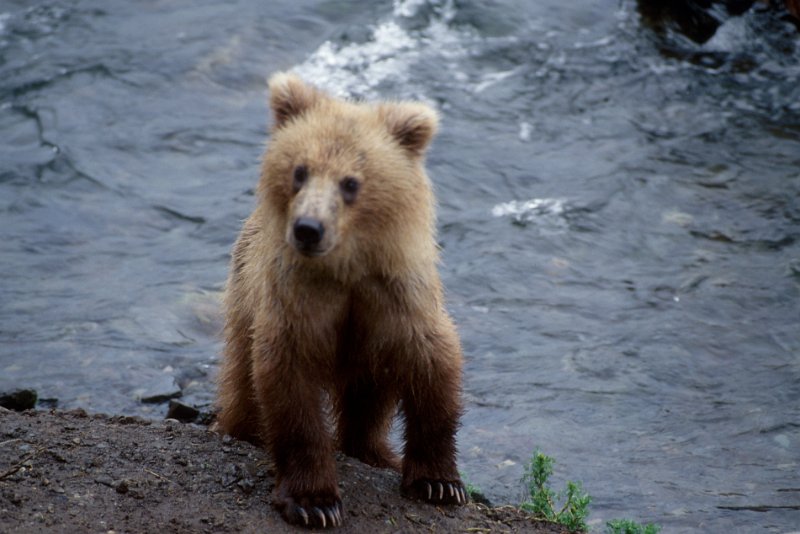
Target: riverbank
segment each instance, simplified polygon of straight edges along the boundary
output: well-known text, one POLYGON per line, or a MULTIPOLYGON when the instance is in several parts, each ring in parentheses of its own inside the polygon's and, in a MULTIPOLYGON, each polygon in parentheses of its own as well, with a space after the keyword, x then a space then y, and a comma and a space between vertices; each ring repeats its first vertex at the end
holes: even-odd
MULTIPOLYGON (((216 435, 203 426, 167 421, 152 421, 126 416, 89 415, 82 411, 35 411, 15 412, 0 408, 0 531, 20 533, 47 532, 147 532, 166 531, 180 533, 215 532, 281 532, 302 531, 286 525, 271 505, 274 472, 264 453, 252 445, 216 435)), ((371 468, 353 459, 339 455, 337 461, 346 513, 345 526, 336 532, 368 533, 399 532, 504 532, 566 533, 560 526, 534 521, 513 507, 490 508, 476 503, 457 508, 434 507, 408 500, 399 495, 399 476, 391 471, 371 468)))

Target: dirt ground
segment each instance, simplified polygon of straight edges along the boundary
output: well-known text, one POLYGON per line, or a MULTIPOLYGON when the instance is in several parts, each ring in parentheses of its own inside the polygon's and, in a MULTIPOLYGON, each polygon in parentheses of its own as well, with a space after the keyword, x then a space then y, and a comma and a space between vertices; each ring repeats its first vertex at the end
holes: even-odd
MULTIPOLYGON (((275 474, 264 453, 250 444, 215 435, 202 426, 166 421, 155 422, 124 416, 88 415, 82 411, 60 412, 13 412, 0 408, 0 533, 81 532, 106 533, 303 532, 284 523, 270 503, 275 474)), ((345 511, 345 526, 336 530, 343 533, 436 532, 504 532, 565 533, 562 527, 530 520, 523 512, 511 507, 489 508, 475 503, 464 507, 436 507, 404 499, 399 494, 399 476, 391 471, 372 468, 350 458, 339 456, 338 466, 345 511)))

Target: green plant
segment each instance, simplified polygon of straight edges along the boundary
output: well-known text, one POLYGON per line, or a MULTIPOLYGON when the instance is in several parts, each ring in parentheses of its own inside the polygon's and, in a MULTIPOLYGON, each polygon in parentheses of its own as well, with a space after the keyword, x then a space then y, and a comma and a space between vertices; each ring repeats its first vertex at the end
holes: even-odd
POLYGON ((566 491, 558 493, 554 492, 548 485, 548 479, 552 475, 554 460, 537 449, 526 466, 523 481, 526 485, 530 499, 521 504, 521 508, 531 513, 536 517, 564 525, 572 532, 587 531, 586 518, 589 512, 588 508, 591 498, 588 494, 584 493, 579 483, 568 481, 566 491), (562 506, 558 506, 559 501, 563 501, 562 506))
POLYGON ((653 524, 647 524, 643 525, 631 520, 625 519, 617 519, 606 522, 606 534, 657 534, 660 530, 660 526, 653 524))
MULTIPOLYGON (((579 483, 568 481, 565 491, 557 493, 550 488, 548 481, 553 472, 554 459, 536 449, 525 469, 522 479, 529 493, 529 498, 519 506, 538 518, 564 525, 572 532, 584 532, 588 530, 586 519, 589 513, 588 507, 592 498, 583 491, 579 483), (558 503, 562 503, 559 508, 558 503)), ((605 534, 657 534, 661 530, 660 526, 653 524, 643 525, 627 519, 615 519, 607 522, 605 534)))

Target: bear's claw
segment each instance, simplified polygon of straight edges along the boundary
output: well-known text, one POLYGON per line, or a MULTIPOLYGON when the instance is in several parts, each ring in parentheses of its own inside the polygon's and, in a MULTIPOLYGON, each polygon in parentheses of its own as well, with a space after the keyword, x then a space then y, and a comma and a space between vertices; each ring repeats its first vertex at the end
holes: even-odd
POLYGON ((326 516, 319 508, 315 507, 314 507, 312 511, 313 511, 315 515, 319 518, 322 524, 322 528, 326 528, 326 516))
POLYGON ((304 508, 298 506, 296 511, 297 511, 302 518, 306 527, 309 523, 309 518, 307 513, 304 508))
POLYGON ((465 489, 461 481, 443 481, 423 479, 416 481, 403 491, 408 495, 421 499, 433 504, 455 504, 459 505, 466 504, 469 500, 465 489))
POLYGON ((282 507, 282 514, 287 522, 311 528, 326 528, 343 526, 343 519, 342 506, 341 501, 337 500, 334 504, 327 506, 324 505, 303 507, 293 502, 289 503, 282 507))

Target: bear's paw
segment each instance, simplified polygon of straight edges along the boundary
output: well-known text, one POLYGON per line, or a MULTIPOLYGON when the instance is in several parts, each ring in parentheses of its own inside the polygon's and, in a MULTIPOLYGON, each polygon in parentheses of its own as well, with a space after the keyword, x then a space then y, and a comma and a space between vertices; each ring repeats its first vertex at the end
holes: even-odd
POLYGON ((423 478, 415 481, 403 488, 403 494, 409 497, 413 498, 434 504, 452 504, 459 505, 466 504, 469 499, 465 488, 463 484, 460 480, 438 480, 423 478))
POLYGON ((275 504, 284 519, 289 523, 310 528, 329 528, 338 527, 343 524, 343 508, 341 499, 336 495, 303 495, 287 496, 279 499, 275 504))

